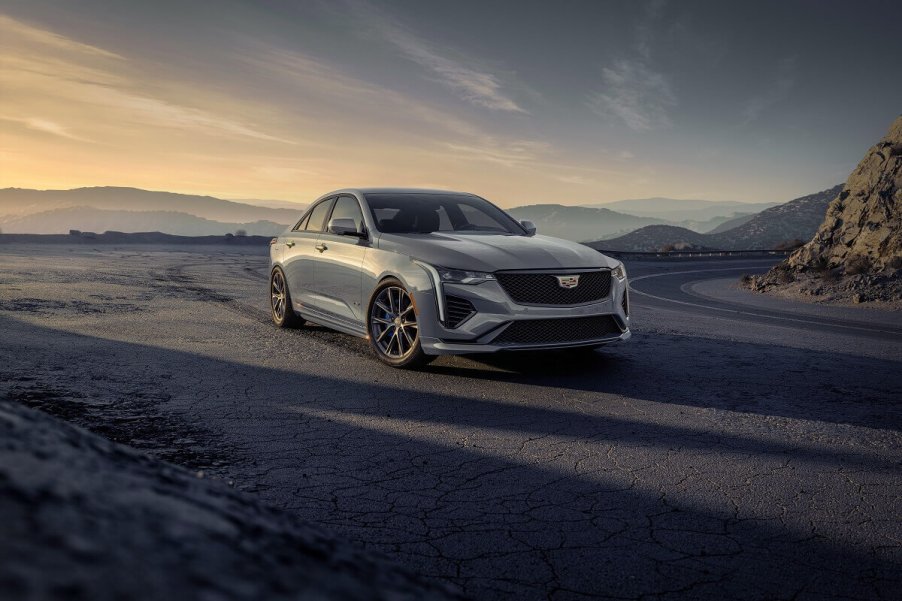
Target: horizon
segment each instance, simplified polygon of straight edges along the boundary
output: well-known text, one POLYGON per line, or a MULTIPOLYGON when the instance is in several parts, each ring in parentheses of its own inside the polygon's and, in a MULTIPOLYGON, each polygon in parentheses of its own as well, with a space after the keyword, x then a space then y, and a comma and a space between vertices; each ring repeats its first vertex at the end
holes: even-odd
MULTIPOLYGON (((122 190, 212 198, 212 199, 263 207, 254 203, 278 203, 297 204, 301 207, 307 206, 316 199, 304 200, 292 200, 281 198, 248 198, 244 197, 234 198, 229 196, 171 190, 143 188, 132 186, 104 185, 89 185, 70 188, 26 188, 18 186, 10 186, 0 187, 0 191, 11 190, 38 192, 68 192, 82 190, 103 189, 122 190)), ((805 196, 828 190, 836 186, 830 186, 823 190, 819 190, 796 198, 779 201, 758 202, 724 199, 681 198, 656 196, 650 197, 614 199, 613 200, 580 204, 567 204, 556 202, 537 202, 526 205, 518 205, 504 208, 509 209, 536 206, 557 206, 591 208, 605 208, 609 205, 614 204, 658 200, 682 202, 699 202, 726 205, 730 204, 749 205, 766 204, 775 205, 784 204, 805 196)), ((621 209, 617 212, 628 212, 628 209, 621 209)), ((448 190, 448 192, 462 192, 458 190, 448 190)), ((322 194, 327 194, 332 191, 326 191, 322 194)))
POLYGON ((876 0, 860 5, 812 5, 804 1, 723 6, 719 3, 586 3, 572 10, 550 10, 542 3, 517 3, 513 21, 507 7, 465 3, 449 7, 406 2, 268 3, 230 1, 211 8, 162 2, 152 6, 89 0, 76 6, 51 2, 12 0, 0 11, 0 44, 4 58, 4 93, 0 98, 0 187, 35 189, 126 187, 247 201, 308 203, 323 193, 359 183, 465 190, 479 194, 505 208, 535 204, 590 205, 651 198, 776 204, 817 192, 845 180, 865 151, 881 138, 899 111, 902 81, 885 79, 902 47, 892 25, 902 19, 900 6, 876 0), (881 40, 883 52, 872 52, 874 39, 881 40), (768 45, 760 44, 760 31, 768 31, 768 45))

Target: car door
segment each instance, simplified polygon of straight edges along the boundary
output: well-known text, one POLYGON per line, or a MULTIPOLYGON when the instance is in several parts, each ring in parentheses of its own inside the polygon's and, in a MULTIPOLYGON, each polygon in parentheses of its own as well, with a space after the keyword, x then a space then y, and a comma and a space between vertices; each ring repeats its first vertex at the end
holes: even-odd
POLYGON ((282 262, 294 308, 302 313, 305 308, 316 308, 313 286, 314 278, 314 260, 319 253, 316 249, 321 234, 335 197, 331 197, 321 201, 312 207, 294 229, 283 237, 285 245, 282 262))
POLYGON ((345 321, 350 321, 358 325, 363 324, 365 310, 362 294, 362 267, 365 256, 371 245, 366 233, 366 228, 360 204, 354 196, 341 194, 336 201, 326 222, 326 226, 318 241, 319 251, 314 260, 314 293, 316 306, 345 321), (328 230, 328 224, 336 219, 350 219, 354 221, 361 236, 339 235, 332 233, 328 230))

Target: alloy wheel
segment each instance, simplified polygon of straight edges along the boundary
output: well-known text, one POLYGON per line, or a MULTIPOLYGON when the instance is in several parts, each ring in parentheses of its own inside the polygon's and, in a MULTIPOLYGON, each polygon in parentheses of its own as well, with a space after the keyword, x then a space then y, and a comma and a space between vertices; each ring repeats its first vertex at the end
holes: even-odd
POLYGON ((273 274, 271 282, 271 303, 273 314, 278 321, 284 320, 286 309, 286 287, 284 277, 281 270, 276 270, 273 274))
POLYGON ((401 359, 408 355, 415 347, 418 337, 418 328, 413 301, 407 291, 398 286, 386 286, 379 293, 372 305, 370 315, 370 323, 371 335, 377 349, 386 356, 392 359, 401 359))

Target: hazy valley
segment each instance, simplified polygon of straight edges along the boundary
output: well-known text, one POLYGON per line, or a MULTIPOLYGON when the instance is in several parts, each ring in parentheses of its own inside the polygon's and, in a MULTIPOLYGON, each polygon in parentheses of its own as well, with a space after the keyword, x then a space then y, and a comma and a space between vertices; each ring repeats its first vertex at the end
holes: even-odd
MULTIPOLYGON (((250 235, 271 236, 278 234, 299 218, 304 209, 304 204, 274 200, 228 200, 212 197, 117 187, 91 187, 68 190, 36 190, 9 188, 0 190, 0 231, 11 234, 64 234, 72 230, 101 233, 106 231, 127 232, 157 232, 186 236, 206 236, 240 232, 250 235)), ((583 206, 539 204, 516 207, 508 210, 514 218, 533 221, 542 234, 583 242, 617 239, 618 248, 656 250, 668 244, 688 243, 701 245, 720 244, 732 247, 738 244, 766 245, 799 236, 809 237, 819 223, 797 223, 792 218, 780 233, 754 222, 760 210, 774 211, 783 205, 660 198, 620 200, 606 205, 583 206), (734 245, 733 235, 741 236, 734 245)))

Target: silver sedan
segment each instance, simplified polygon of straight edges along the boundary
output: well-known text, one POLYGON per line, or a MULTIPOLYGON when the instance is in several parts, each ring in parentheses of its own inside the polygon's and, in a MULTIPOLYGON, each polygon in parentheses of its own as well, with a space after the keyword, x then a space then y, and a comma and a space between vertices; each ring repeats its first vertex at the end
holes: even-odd
POLYGON ((398 368, 423 365, 436 355, 546 349, 590 348, 630 338, 627 276, 622 264, 584 245, 537 234, 531 222, 519 222, 483 198, 471 194, 433 190, 403 189, 346 189, 329 193, 316 200, 296 224, 271 242, 270 294, 273 321, 280 327, 298 327, 307 321, 368 339, 378 359, 398 368))

